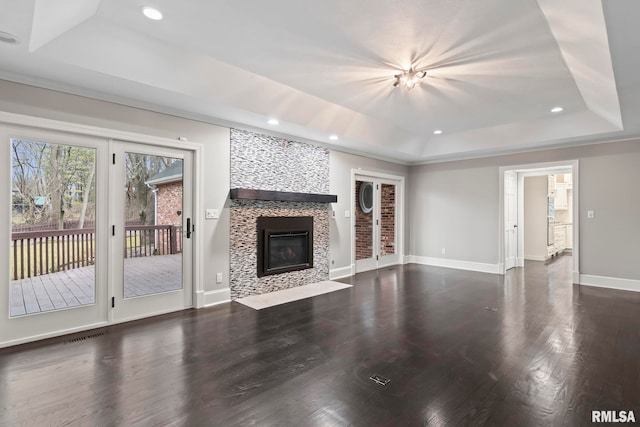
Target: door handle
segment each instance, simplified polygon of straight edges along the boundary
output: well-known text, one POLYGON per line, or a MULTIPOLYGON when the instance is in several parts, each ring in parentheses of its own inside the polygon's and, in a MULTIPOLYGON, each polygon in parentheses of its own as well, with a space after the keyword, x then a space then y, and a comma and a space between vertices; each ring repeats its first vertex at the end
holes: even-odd
POLYGON ((186 223, 186 237, 187 239, 191 238, 192 231, 191 226, 191 219, 189 218, 187 218, 186 223))

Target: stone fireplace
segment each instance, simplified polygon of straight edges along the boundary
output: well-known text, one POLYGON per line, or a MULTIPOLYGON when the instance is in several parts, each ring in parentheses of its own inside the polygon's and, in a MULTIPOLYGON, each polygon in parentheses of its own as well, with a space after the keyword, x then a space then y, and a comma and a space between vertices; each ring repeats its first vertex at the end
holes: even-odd
POLYGON ((329 280, 329 251, 330 203, 335 202, 336 197, 329 194, 329 151, 325 148, 232 128, 231 133, 230 249, 230 284, 231 298, 235 299, 329 280))

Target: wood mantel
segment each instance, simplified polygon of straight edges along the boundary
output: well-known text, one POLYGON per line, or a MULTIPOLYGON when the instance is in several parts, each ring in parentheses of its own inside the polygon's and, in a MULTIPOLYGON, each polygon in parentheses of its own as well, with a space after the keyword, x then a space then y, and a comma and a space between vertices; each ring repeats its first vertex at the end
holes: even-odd
POLYGON ((239 188, 230 189, 230 199, 235 200, 252 200, 275 201, 304 202, 334 203, 337 202, 337 195, 325 194, 305 193, 273 191, 239 188))

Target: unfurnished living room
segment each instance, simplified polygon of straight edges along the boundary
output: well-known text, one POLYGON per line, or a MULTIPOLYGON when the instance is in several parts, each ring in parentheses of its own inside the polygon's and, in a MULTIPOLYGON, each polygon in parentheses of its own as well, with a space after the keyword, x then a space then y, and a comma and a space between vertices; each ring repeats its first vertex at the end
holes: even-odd
POLYGON ((572 426, 615 423, 637 424, 640 419, 640 73, 640 2, 633 0, 520 0, 292 1, 0 0, 0 204, 0 334, 0 426, 418 426, 572 426))

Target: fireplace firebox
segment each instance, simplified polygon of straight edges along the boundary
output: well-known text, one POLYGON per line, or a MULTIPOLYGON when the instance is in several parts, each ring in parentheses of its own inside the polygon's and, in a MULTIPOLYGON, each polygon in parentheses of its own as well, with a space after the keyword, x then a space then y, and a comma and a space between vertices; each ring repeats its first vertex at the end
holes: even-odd
POLYGON ((313 268, 313 217, 257 217, 257 276, 259 277, 306 269, 313 268))

